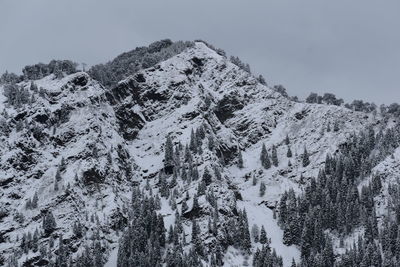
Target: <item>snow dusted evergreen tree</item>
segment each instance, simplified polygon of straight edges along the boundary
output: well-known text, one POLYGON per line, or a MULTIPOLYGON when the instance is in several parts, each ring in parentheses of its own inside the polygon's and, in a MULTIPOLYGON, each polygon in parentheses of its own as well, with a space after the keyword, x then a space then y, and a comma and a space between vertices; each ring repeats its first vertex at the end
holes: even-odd
POLYGON ((259 75, 258 78, 258 80, 261 84, 266 85, 267 85, 267 83, 265 79, 262 75, 259 75))
POLYGON ((287 135, 286 134, 285 143, 288 147, 290 143, 290 141, 289 136, 287 135))
POLYGON ((60 171, 60 167, 59 169, 58 167, 56 173, 55 178, 57 182, 61 181, 62 179, 60 171))
POLYGON ((36 93, 38 92, 38 88, 36 84, 32 81, 31 80, 30 89, 30 90, 36 93))
POLYGON ((309 157, 306 147, 304 147, 304 151, 302 155, 302 163, 303 167, 305 167, 309 165, 310 163, 309 157))
POLYGON ((65 163, 65 158, 63 157, 62 156, 59 167, 58 168, 61 172, 65 171, 65 170, 67 166, 66 161, 65 163))
POLYGON ((205 184, 207 187, 210 183, 211 185, 212 180, 212 177, 208 169, 208 167, 205 167, 202 178, 202 180, 205 184))
POLYGON ((83 226, 79 220, 77 221, 75 221, 73 225, 73 232, 76 237, 81 238, 83 235, 83 226))
POLYGON ((183 199, 181 209, 182 213, 185 213, 189 208, 187 204, 186 199, 183 199))
POLYGON ((237 164, 238 168, 243 168, 244 166, 242 154, 240 150, 239 151, 238 156, 238 160, 237 164))
POLYGON ((222 176, 218 166, 214 165, 213 170, 214 168, 214 173, 217 181, 218 179, 219 181, 222 180, 222 176))
POLYGON ((266 149, 265 144, 263 144, 262 147, 260 158, 262 166, 266 169, 267 169, 271 168, 271 164, 268 153, 266 149))
POLYGON ((327 132, 331 132, 331 129, 330 122, 328 122, 327 127, 327 132))
POLYGON ((272 162, 275 167, 277 167, 279 163, 278 161, 277 150, 275 145, 273 145, 272 150, 272 162))
POLYGON ((287 149, 287 157, 290 158, 292 157, 292 152, 290 146, 288 146, 287 149))
POLYGON ((338 132, 340 130, 339 125, 339 121, 336 120, 334 123, 333 130, 334 132, 338 132))
POLYGON ((262 181, 260 184, 260 187, 259 192, 261 197, 263 197, 265 195, 266 187, 265 182, 262 181))
POLYGON ((159 174, 159 178, 158 176, 159 182, 159 190, 162 197, 168 198, 169 196, 169 186, 167 182, 165 174, 164 175, 163 171, 160 171, 159 174))
POLYGON ((172 177, 172 178, 169 184, 169 188, 171 188, 171 189, 175 187, 177 184, 177 177, 178 179, 177 175, 177 171, 174 171, 172 177))
POLYGON ((215 141, 213 136, 211 134, 208 138, 208 147, 210 151, 213 151, 215 146, 215 141))
POLYGON ((255 175, 254 174, 252 180, 252 184, 254 187, 257 183, 257 179, 255 175))
POLYGON ((241 236, 240 238, 241 242, 241 246, 244 250, 249 252, 251 248, 251 241, 249 227, 248 222, 247 213, 245 209, 242 209, 244 210, 240 213, 239 214, 239 232, 241 236))
POLYGON ((45 214, 42 221, 42 226, 45 234, 48 235, 52 233, 56 228, 56 222, 54 217, 51 211, 50 211, 45 214))
POLYGON ((54 182, 54 191, 58 191, 59 189, 59 187, 57 179, 55 179, 54 182))
POLYGON ((185 148, 185 161, 186 163, 190 163, 191 165, 192 161, 193 161, 191 152, 188 145, 186 145, 185 148))
POLYGON ((32 208, 34 209, 38 207, 38 195, 36 191, 32 199, 32 208))
POLYGON ((252 236, 255 243, 258 243, 259 241, 259 229, 257 225, 255 224, 253 224, 251 231, 252 236))
POLYGON ((196 193, 193 198, 193 201, 192 210, 198 210, 199 208, 198 197, 196 193))
POLYGON ((174 153, 173 146, 172 142, 171 137, 172 136, 168 135, 165 143, 164 156, 164 165, 165 167, 169 167, 174 165, 174 153))
POLYGON ((199 172, 197 166, 193 167, 192 165, 191 167, 191 172, 190 170, 191 175, 191 179, 194 181, 198 180, 199 178, 199 172))
POLYGON ((193 153, 197 153, 198 151, 198 142, 195 134, 193 129, 192 128, 190 139, 190 146, 189 144, 190 149, 193 153))
POLYGON ((36 209, 38 206, 38 196, 36 191, 32 199, 28 199, 28 201, 26 203, 26 209, 36 209))
POLYGON ((268 241, 265 229, 263 225, 262 225, 260 233, 260 235, 259 239, 260 243, 264 245, 268 243, 268 241))
POLYGON ((204 250, 199 234, 200 236, 200 229, 198 225, 197 224, 196 220, 192 220, 192 243, 196 254, 202 257, 204 256, 204 250))
POLYGON ((203 180, 198 184, 197 195, 199 195, 200 196, 205 194, 206 192, 207 186, 204 180, 203 180))

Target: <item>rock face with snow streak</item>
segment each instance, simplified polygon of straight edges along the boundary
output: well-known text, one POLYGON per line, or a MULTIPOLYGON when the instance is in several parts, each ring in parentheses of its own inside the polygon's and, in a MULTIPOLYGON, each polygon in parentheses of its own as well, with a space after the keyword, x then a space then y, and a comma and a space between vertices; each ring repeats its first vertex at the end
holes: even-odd
MULTIPOLYGON (((205 168, 220 168, 223 177, 222 181, 213 181, 211 185, 217 198, 222 217, 236 216, 236 207, 246 208, 250 224, 264 225, 278 254, 283 256, 285 266, 290 265, 292 258, 299 259, 300 252, 293 246, 288 247, 282 244, 282 233, 272 215, 272 210, 284 190, 292 188, 299 192, 309 177, 316 176, 328 153, 334 153, 350 134, 361 129, 373 120, 372 116, 350 110, 343 107, 293 102, 270 88, 261 84, 252 76, 201 42, 196 42, 194 46, 171 58, 125 79, 109 90, 81 71, 58 80, 52 75, 33 82, 47 91, 43 97, 31 91, 37 101, 17 109, 10 106, 1 97, 0 110, 7 111, 3 115, 9 131, 0 137, 0 203, 4 212, 0 217, 0 254, 10 255, 20 243, 22 235, 42 228, 42 217, 50 210, 57 221, 56 236, 62 235, 72 252, 72 258, 81 252, 85 239, 75 238, 71 228, 78 219, 89 236, 100 229, 100 234, 104 242, 104 252, 107 256, 118 244, 118 234, 128 222, 127 206, 130 200, 131 186, 138 185, 143 189, 148 179, 153 191, 158 192, 157 176, 164 168, 165 139, 170 136, 174 145, 189 143, 192 129, 204 126, 206 138, 214 139, 215 149, 209 150, 205 141, 202 155, 196 155, 194 160, 201 176, 205 168), (261 166, 259 157, 263 143, 271 155, 272 147, 276 147, 279 164, 266 170, 261 166), (257 186, 252 185, 252 177, 267 184, 266 194, 260 198, 257 186), (38 196, 38 208, 26 209, 26 202, 33 198, 36 192, 38 196), (306 146, 311 163, 303 168, 301 156, 306 146), (293 156, 290 160, 286 155, 288 146, 284 142, 288 135, 293 156), (244 166, 240 169, 236 165, 240 150, 243 156, 244 166), (338 123, 340 130, 327 132, 326 127, 338 123), (17 131, 17 123, 25 125, 17 131), (62 176, 57 182, 57 173, 62 176)), ((185 227, 190 227, 191 216, 196 216, 201 225, 206 225, 211 210, 202 196, 199 200, 201 210, 200 214, 183 213, 185 227)), ((167 228, 173 223, 173 212, 167 202, 163 202, 161 211, 167 228)), ((183 193, 177 197, 178 207, 187 192, 193 195, 197 188, 199 180, 187 185, 180 184, 183 193)), ((38 251, 20 255, 19 262, 35 262, 38 258, 38 251)), ((234 264, 236 255, 228 250, 225 259, 227 265, 234 264)), ((212 241, 204 234, 204 243, 212 245, 212 241)), ((29 88, 31 81, 24 81, 19 84, 29 88)), ((40 237, 38 243, 47 242, 47 237, 40 237)))

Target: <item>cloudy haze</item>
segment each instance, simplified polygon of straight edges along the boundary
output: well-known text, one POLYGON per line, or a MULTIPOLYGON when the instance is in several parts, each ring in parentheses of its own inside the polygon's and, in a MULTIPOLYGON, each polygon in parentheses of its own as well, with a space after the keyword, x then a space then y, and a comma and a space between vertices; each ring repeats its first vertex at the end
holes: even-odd
POLYGON ((122 52, 165 38, 176 40, 204 39, 249 63, 253 72, 263 74, 270 84, 283 84, 288 90, 289 94, 304 97, 311 92, 332 92, 348 101, 356 98, 381 103, 400 102, 400 78, 400 0, 374 1, 370 0, 304 1, 270 0, 237 1, 233 0, 206 0, 196 1, 180 0, 148 1, 56 0, 34 0, 28 1, 0 0, 0 72, 7 70, 20 73, 23 66, 40 62, 47 62, 54 58, 69 59, 91 65, 107 61, 122 52))

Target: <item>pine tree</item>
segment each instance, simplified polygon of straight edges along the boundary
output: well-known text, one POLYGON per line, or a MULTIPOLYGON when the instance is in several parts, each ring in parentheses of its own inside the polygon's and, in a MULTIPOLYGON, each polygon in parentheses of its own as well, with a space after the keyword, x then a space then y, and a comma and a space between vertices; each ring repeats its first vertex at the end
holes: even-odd
POLYGON ((185 148, 185 162, 189 163, 190 165, 192 162, 192 156, 188 145, 186 145, 185 148))
POLYGON ((252 232, 252 235, 255 243, 258 243, 259 241, 259 229, 257 225, 255 224, 253 224, 251 232, 252 232))
POLYGON ((56 178, 54 181, 54 190, 57 191, 59 190, 58 182, 56 178))
POLYGON ((213 168, 214 169, 214 173, 217 181, 218 179, 219 181, 223 179, 222 178, 221 173, 219 169, 215 164, 213 168))
POLYGON ((169 134, 166 139, 164 154, 164 166, 166 167, 175 165, 174 164, 174 155, 173 146, 172 142, 171 137, 169 134))
POLYGON ((178 144, 175 148, 174 153, 174 157, 175 167, 179 170, 181 167, 180 153, 180 149, 178 144))
POLYGON ((244 250, 249 251, 250 251, 251 247, 251 241, 249 229, 247 214, 245 209, 244 209, 241 214, 242 215, 239 224, 240 224, 239 231, 240 232, 242 236, 241 239, 241 243, 244 250))
POLYGON ((277 167, 279 163, 278 161, 277 150, 275 145, 273 145, 272 150, 272 161, 274 166, 277 167))
POLYGON ((265 144, 263 144, 262 147, 260 158, 262 166, 266 169, 269 169, 271 166, 271 164, 268 153, 266 149, 265 144))
POLYGON ((255 175, 254 174, 252 180, 252 184, 254 187, 257 183, 257 179, 255 175))
POLYGON ((163 171, 160 171, 159 174, 159 190, 162 197, 168 198, 169 196, 169 188, 168 184, 166 180, 165 173, 164 175, 163 171))
POLYGON ((192 222, 192 243, 194 247, 196 253, 201 256, 203 255, 203 249, 201 241, 199 237, 200 233, 200 230, 195 219, 193 219, 192 222))
POLYGON ((66 162, 65 161, 64 157, 62 157, 61 160, 60 164, 58 169, 63 172, 63 170, 64 172, 67 166, 66 162))
POLYGON ((287 153, 287 157, 290 158, 292 157, 292 152, 290 146, 288 146, 287 153))
POLYGON ((32 208, 34 209, 38 207, 38 195, 36 191, 35 193, 32 200, 31 205, 32 208))
POLYGON ((75 221, 73 225, 73 232, 76 237, 81 238, 83 235, 82 227, 83 229, 83 227, 81 223, 79 222, 81 221, 75 221))
POLYGON ((290 141, 289 136, 287 135, 286 134, 285 143, 288 147, 290 143, 290 141))
POLYGON ((36 227, 32 240, 32 248, 33 252, 37 252, 38 251, 38 247, 39 233, 37 228, 36 227))
POLYGON ((262 225, 260 233, 260 237, 259 239, 260 243, 264 245, 267 244, 268 241, 265 229, 263 225, 262 225))
POLYGON ((267 83, 265 79, 262 75, 259 75, 258 78, 259 83, 261 83, 263 85, 267 85, 267 83))
POLYGON ((208 139, 208 147, 210 151, 213 151, 214 150, 215 144, 214 138, 211 134, 208 139))
POLYGON ((265 183, 262 181, 260 184, 260 188, 259 193, 260 191, 260 197, 263 197, 265 195, 266 187, 265 183))
POLYGON ((19 267, 18 259, 16 255, 17 254, 12 254, 9 258, 7 263, 7 267, 19 267))
POLYGON ((177 171, 173 171, 173 175, 169 185, 169 188, 174 188, 177 184, 177 171))
POLYGON ((93 251, 94 255, 93 256, 93 265, 96 266, 103 266, 103 255, 102 248, 101 244, 99 240, 96 240, 94 243, 93 248, 94 246, 93 251))
POLYGON ((56 222, 54 217, 50 210, 43 218, 42 226, 45 234, 48 235, 52 233, 56 228, 56 222))
POLYGON ((182 202, 181 211, 183 213, 185 213, 189 208, 187 204, 185 197, 182 202))
POLYGON ((202 178, 202 180, 205 184, 207 187, 210 183, 211 185, 212 179, 211 175, 207 167, 205 167, 204 172, 202 178))
POLYGON ((189 144, 190 149, 193 153, 197 153, 198 151, 198 143, 196 137, 196 136, 193 129, 192 128, 190 140, 190 146, 189 144))
POLYGON ((309 157, 306 147, 304 147, 304 151, 302 156, 302 160, 303 166, 304 167, 308 166, 310 163, 309 157))
POLYGON ((30 90, 36 93, 38 92, 38 88, 36 84, 32 81, 30 85, 30 90))
POLYGON ((192 210, 196 210, 199 209, 198 196, 196 195, 194 195, 193 200, 192 210))
POLYGON ((216 262, 217 266, 222 266, 223 264, 223 254, 221 246, 218 243, 215 250, 216 250, 216 262))
POLYGON ((65 267, 67 267, 67 247, 64 246, 63 238, 62 233, 59 237, 58 247, 56 259, 56 266, 65 267))
POLYGON ((175 196, 171 195, 170 204, 172 210, 176 210, 177 205, 176 202, 175 196))
POLYGON ((194 182, 195 181, 199 179, 199 173, 197 167, 196 165, 196 167, 192 167, 191 172, 191 178, 194 182))
POLYGON ((239 150, 238 156, 238 160, 237 165, 239 169, 240 167, 240 169, 244 167, 243 159, 241 151, 239 150))
POLYGON ((32 203, 31 199, 28 199, 25 205, 25 209, 32 209, 32 203))
POLYGON ((312 247, 312 241, 313 237, 312 230, 313 232, 312 221, 308 214, 305 220, 304 225, 301 236, 301 241, 300 248, 302 257, 308 258, 310 255, 310 254, 312 247))
POLYGON ((213 233, 213 229, 212 224, 211 217, 208 217, 208 224, 207 225, 208 231, 211 235, 213 233))
POLYGON ((62 177, 61 178, 60 168, 57 168, 57 169, 56 173, 55 178, 57 182, 61 181, 62 177))
POLYGON ((334 127, 333 128, 334 132, 338 132, 340 130, 339 126, 339 122, 337 121, 334 122, 334 127))
POLYGON ((207 186, 204 181, 203 179, 198 185, 197 194, 198 195, 200 196, 205 194, 207 187, 207 186))
POLYGON ((170 225, 168 233, 168 243, 173 243, 174 237, 174 230, 172 225, 170 225))

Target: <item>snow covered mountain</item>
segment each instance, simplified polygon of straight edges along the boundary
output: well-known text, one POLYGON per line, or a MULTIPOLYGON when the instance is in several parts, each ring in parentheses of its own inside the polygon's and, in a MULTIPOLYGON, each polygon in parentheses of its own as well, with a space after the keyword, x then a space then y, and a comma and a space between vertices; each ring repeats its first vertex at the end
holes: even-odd
MULTIPOLYGON (((347 232, 331 227, 322 227, 321 232, 333 242, 331 255, 325 242, 321 249, 311 241, 306 251, 304 241, 288 241, 288 227, 282 215, 282 197, 293 191, 298 196, 303 195, 325 167, 327 159, 346 155, 346 145, 370 128, 377 132, 376 143, 389 132, 397 133, 398 121, 386 118, 381 114, 357 112, 341 106, 295 102, 260 82, 247 71, 239 67, 221 53, 201 42, 196 42, 181 52, 146 69, 142 69, 113 86, 107 88, 83 71, 61 77, 53 73, 39 79, 29 79, 16 83, 21 95, 29 96, 22 105, 12 105, 6 83, 0 89, 0 125, 0 264, 12 266, 153 266, 195 266, 199 265, 212 266, 291 266, 293 260, 303 266, 329 266, 327 258, 331 256, 339 263, 348 256, 344 248, 351 249, 353 239, 363 235, 365 226, 361 221, 347 232), (325 259, 324 265, 316 262, 309 265, 310 254, 325 259), (138 237, 148 237, 146 242, 138 237)), ((362 188, 380 175, 382 185, 373 197, 380 225, 390 213, 391 200, 387 191, 398 175, 398 139, 394 139, 390 153, 371 146, 371 154, 380 154, 379 161, 367 165, 373 170, 360 173, 351 183, 359 187, 361 196, 362 188)), ((307 220, 300 215, 300 235, 307 220)), ((341 169, 339 160, 335 160, 334 171, 341 169)), ((306 206, 314 208, 311 200, 306 206)), ((356 162, 353 166, 367 166, 356 162)), ((370 157, 368 153, 360 162, 370 157)))

